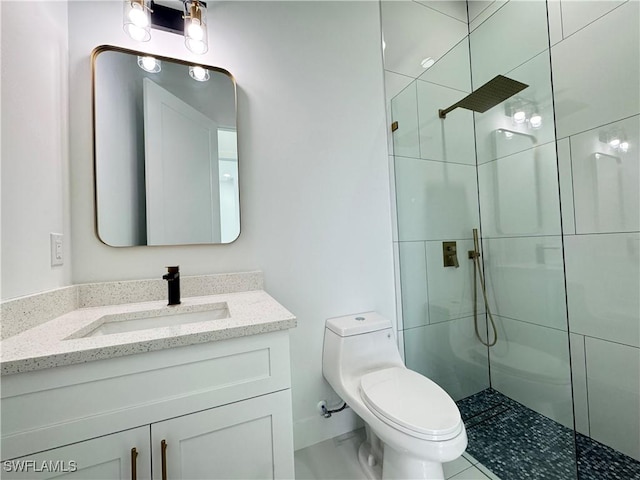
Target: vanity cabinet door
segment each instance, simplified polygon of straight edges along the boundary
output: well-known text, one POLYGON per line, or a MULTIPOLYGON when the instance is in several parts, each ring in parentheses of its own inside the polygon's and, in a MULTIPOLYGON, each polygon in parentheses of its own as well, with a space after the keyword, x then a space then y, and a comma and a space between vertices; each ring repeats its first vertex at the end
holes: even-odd
POLYGON ((294 478, 290 389, 187 415, 151 425, 151 432, 153 456, 153 480, 220 479, 271 479, 294 478), (166 475, 163 479, 163 461, 166 475), (166 446, 163 453, 163 439, 166 446))
POLYGON ((149 442, 149 425, 45 451, 40 453, 2 462, 2 479, 38 480, 42 479, 85 480, 109 480, 148 479, 151 475, 150 469, 151 461, 149 442), (136 456, 136 476, 133 471, 132 456, 136 456), (133 448, 137 449, 135 453, 131 452, 133 448))

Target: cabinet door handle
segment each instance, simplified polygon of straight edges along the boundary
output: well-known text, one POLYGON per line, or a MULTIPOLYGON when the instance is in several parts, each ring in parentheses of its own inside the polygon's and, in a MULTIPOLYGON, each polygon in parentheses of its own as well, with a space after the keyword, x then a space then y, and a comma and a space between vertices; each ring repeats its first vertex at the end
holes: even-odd
POLYGON ((166 440, 163 439, 161 442, 161 449, 162 471, 162 480, 167 480, 167 463, 166 454, 167 444, 166 440))
POLYGON ((131 479, 133 480, 137 480, 137 458, 138 454, 137 450, 134 446, 131 450, 131 479))

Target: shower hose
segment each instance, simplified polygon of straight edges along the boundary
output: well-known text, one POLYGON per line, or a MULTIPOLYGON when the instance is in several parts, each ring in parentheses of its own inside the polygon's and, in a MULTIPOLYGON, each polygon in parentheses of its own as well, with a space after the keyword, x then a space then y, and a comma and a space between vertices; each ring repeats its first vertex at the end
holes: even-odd
POLYGON ((473 301, 475 335, 482 344, 488 347, 491 347, 495 345, 498 339, 497 329, 489 306, 484 278, 480 262, 480 254, 478 236, 478 230, 473 228, 474 250, 469 252, 469 258, 473 260, 474 264, 473 301), (477 294, 477 279, 479 278, 485 306, 493 334, 493 341, 489 343, 489 335, 487 331, 487 341, 484 341, 479 332, 478 321, 477 294))

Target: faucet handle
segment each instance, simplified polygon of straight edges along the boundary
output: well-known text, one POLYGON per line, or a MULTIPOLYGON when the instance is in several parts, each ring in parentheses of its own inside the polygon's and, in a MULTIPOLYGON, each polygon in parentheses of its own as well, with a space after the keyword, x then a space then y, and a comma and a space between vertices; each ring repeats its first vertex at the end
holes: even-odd
POLYGON ((179 273, 179 266, 166 266, 168 273, 179 273))

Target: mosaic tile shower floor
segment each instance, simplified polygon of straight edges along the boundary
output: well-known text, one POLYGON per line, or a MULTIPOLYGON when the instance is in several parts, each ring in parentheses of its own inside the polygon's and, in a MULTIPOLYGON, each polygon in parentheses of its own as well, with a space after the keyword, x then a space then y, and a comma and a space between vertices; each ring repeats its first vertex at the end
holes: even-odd
POLYGON ((503 395, 491 388, 456 402, 466 425, 469 440, 467 452, 503 480, 576 480, 575 444, 577 445, 579 480, 640 480, 640 462, 580 434, 574 439, 573 431, 503 395))

